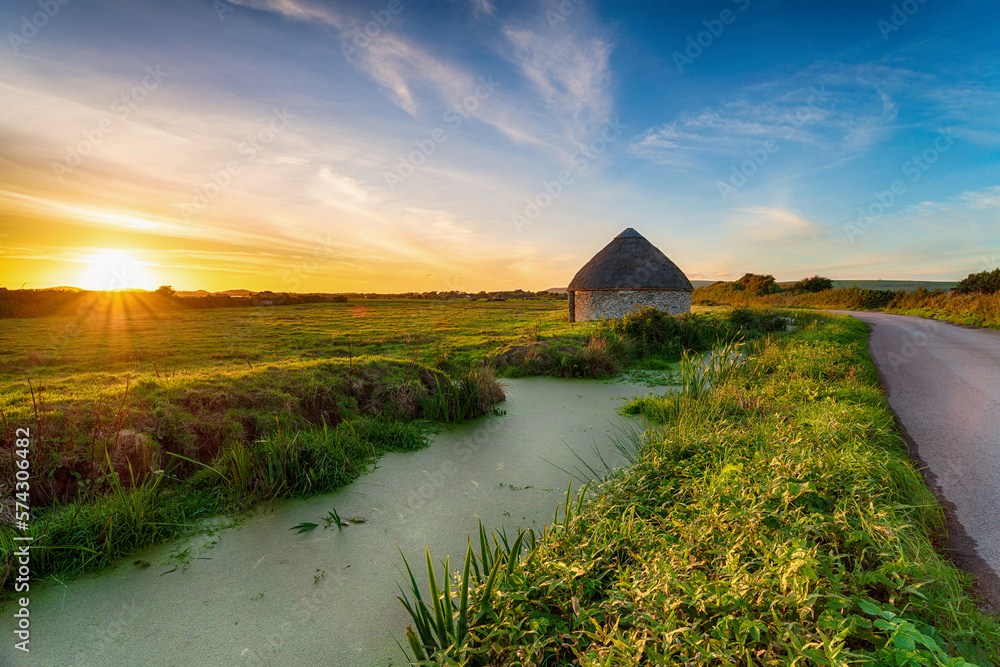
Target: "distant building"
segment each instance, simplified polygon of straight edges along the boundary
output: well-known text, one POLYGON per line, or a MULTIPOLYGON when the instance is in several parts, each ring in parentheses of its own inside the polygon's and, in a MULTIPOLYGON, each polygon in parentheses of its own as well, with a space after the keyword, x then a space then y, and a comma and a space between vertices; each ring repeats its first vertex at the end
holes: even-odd
POLYGON ((685 274, 665 255, 634 229, 627 228, 591 259, 575 276, 567 288, 570 322, 609 318, 618 318, 635 309, 651 305, 674 315, 690 311, 692 286, 685 274))

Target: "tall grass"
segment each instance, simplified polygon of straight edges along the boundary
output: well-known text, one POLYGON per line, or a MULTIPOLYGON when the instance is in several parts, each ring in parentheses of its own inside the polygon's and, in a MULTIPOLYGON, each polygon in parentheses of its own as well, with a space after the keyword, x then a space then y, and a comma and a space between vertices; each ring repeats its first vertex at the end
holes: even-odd
POLYGON ((487 533, 480 521, 479 528, 479 552, 474 552, 470 537, 461 575, 457 582, 456 599, 452 596, 450 558, 444 560, 440 583, 433 565, 429 549, 425 549, 426 570, 429 593, 426 603, 410 565, 400 551, 409 582, 409 593, 400 586, 401 595, 398 599, 407 611, 416 627, 408 626, 406 638, 416 661, 428 661, 428 656, 444 650, 451 650, 461 657, 470 626, 480 624, 490 615, 495 587, 518 566, 524 545, 530 550, 535 545, 535 534, 531 529, 519 530, 512 543, 505 532, 487 533), (478 596, 479 604, 475 607, 469 607, 470 592, 478 596))
MULTIPOLYGON (((437 647, 422 664, 642 665, 671 664, 819 665, 988 665, 1000 663, 1000 625, 980 613, 971 599, 969 576, 956 570, 932 546, 943 534, 943 512, 909 458, 866 351, 867 328, 856 319, 815 315, 802 317, 795 335, 762 339, 745 347, 739 364, 724 356, 721 377, 702 382, 712 365, 688 366, 692 379, 685 393, 645 399, 636 405, 649 422, 644 432, 626 433, 636 463, 608 477, 595 496, 578 506, 563 530, 548 532, 492 591, 492 613, 478 624, 471 620, 464 647, 437 647), (683 402, 680 409, 664 408, 676 397, 683 402)), ((470 609, 482 601, 475 586, 469 592, 470 609)))
MULTIPOLYGON (((724 385, 732 376, 734 372, 746 359, 746 355, 742 352, 740 343, 734 341, 723 345, 705 355, 695 355, 685 351, 679 365, 680 384, 675 391, 669 391, 661 396, 646 396, 633 398, 619 409, 625 415, 639 415, 654 422, 682 423, 687 427, 701 427, 716 411, 716 402, 706 396, 712 387, 724 385)), ((620 451, 631 448, 618 446, 620 451)))
POLYGON ((455 381, 436 378, 436 386, 434 391, 424 398, 423 411, 425 418, 448 423, 457 423, 486 414, 494 414, 497 410, 497 404, 505 399, 503 388, 496 379, 493 368, 485 363, 467 372, 455 381))
MULTIPOLYGON (((124 481, 116 471, 109 474, 110 493, 58 506, 31 522, 32 548, 31 576, 38 578, 75 573, 96 569, 115 562, 138 549, 197 529, 200 519, 245 508, 255 503, 281 497, 303 497, 336 489, 362 475, 375 458, 389 451, 410 451, 426 446, 427 433, 416 424, 360 417, 331 427, 302 431, 279 430, 251 444, 236 443, 207 464, 187 461, 199 470, 182 481, 173 476, 176 465, 140 481, 136 476, 124 481)), ((4 550, 1 571, 10 565, 13 550, 4 550)))
POLYGON ((401 597, 397 598, 407 611, 416 627, 407 626, 406 638, 415 660, 411 664, 438 665, 436 658, 446 655, 448 660, 463 663, 472 657, 465 651, 471 638, 473 645, 483 643, 483 637, 470 637, 470 629, 484 626, 494 620, 495 591, 506 581, 530 565, 538 548, 539 542, 559 533, 572 532, 572 520, 581 510, 589 488, 589 483, 574 494, 571 479, 567 488, 562 519, 558 505, 552 523, 544 528, 540 536, 532 529, 520 529, 511 541, 504 530, 488 532, 479 522, 479 551, 474 551, 470 536, 462 572, 456 579, 456 592, 452 595, 450 559, 446 557, 440 579, 432 563, 429 549, 425 549, 426 571, 429 593, 426 600, 405 556, 400 552, 406 572, 408 590, 400 586, 401 597), (469 603, 475 597, 476 604, 469 603))
POLYGON ((708 351, 718 346, 740 340, 751 340, 770 333, 783 330, 789 322, 782 314, 758 308, 737 309, 727 314, 686 314, 672 315, 653 307, 644 307, 629 313, 622 318, 602 320, 597 331, 592 332, 583 346, 565 339, 552 339, 511 346, 497 351, 491 358, 501 372, 508 376, 550 375, 581 378, 605 378, 614 376, 628 365, 638 363, 648 368, 664 369, 668 363, 681 359, 687 353, 708 351))

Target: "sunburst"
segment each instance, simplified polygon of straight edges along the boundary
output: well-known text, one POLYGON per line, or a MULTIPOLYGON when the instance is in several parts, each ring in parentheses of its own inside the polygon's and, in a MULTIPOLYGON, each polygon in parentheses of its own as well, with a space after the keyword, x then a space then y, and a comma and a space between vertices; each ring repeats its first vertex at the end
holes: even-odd
POLYGON ((156 280, 147 263, 135 257, 130 251, 121 249, 102 249, 94 252, 84 257, 82 261, 87 265, 81 276, 81 287, 92 290, 154 289, 156 280))

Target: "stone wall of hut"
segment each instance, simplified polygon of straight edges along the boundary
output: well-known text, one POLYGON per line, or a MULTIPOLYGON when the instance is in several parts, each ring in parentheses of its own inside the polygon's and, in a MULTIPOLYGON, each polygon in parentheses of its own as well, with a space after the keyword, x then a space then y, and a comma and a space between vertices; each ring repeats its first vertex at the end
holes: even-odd
POLYGON ((581 321, 605 318, 619 318, 632 311, 645 306, 653 306, 674 315, 691 311, 691 292, 684 290, 580 290, 574 292, 571 316, 572 321, 581 321))

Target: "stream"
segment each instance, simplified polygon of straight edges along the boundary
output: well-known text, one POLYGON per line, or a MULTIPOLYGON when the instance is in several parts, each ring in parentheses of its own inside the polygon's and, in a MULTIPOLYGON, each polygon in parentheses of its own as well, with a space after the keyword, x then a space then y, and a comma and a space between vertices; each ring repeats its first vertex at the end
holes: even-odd
POLYGON ((135 667, 207 665, 329 665, 338 667, 406 665, 406 658, 395 642, 404 643, 409 617, 398 601, 402 550, 420 583, 425 582, 424 547, 428 546, 437 569, 447 555, 453 570, 461 567, 469 535, 477 536, 479 519, 489 529, 541 528, 551 521, 573 474, 575 489, 590 474, 576 454, 601 471, 601 458, 612 465, 626 465, 608 437, 622 420, 614 411, 625 398, 663 390, 632 383, 528 378, 505 381, 507 394, 503 416, 486 417, 437 433, 430 447, 417 452, 386 454, 370 472, 338 491, 301 500, 286 500, 254 510, 235 527, 224 527, 138 554, 114 569, 74 579, 66 584, 32 582, 30 594, 30 654, 15 649, 13 605, 7 602, 0 617, 0 665, 135 667), (333 507, 350 526, 325 528, 322 521, 333 507), (321 525, 301 535, 290 529, 302 521, 321 525))

